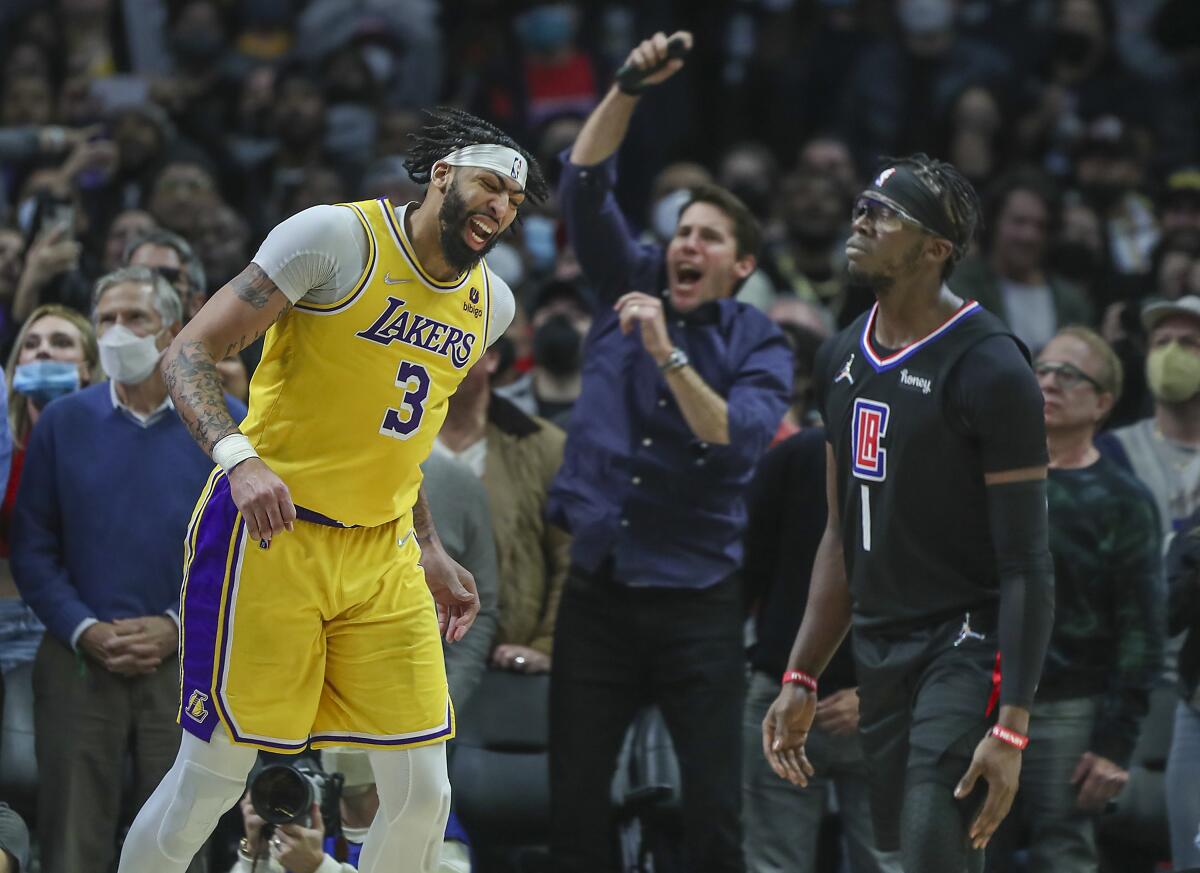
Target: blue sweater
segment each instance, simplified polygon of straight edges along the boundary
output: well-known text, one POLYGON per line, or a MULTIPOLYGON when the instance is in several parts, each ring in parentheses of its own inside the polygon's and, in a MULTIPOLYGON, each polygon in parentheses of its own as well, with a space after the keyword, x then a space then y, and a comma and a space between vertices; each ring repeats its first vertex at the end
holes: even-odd
MULTIPOLYGON (((14 577, 23 598, 54 636, 68 645, 77 626, 88 617, 103 621, 178 611, 185 531, 202 488, 214 465, 193 440, 176 412, 169 410, 144 428, 112 404, 109 385, 103 382, 54 401, 46 407, 30 437, 14 511, 11 560, 14 577)), ((246 410, 238 400, 226 397, 235 420, 240 421, 246 410)))

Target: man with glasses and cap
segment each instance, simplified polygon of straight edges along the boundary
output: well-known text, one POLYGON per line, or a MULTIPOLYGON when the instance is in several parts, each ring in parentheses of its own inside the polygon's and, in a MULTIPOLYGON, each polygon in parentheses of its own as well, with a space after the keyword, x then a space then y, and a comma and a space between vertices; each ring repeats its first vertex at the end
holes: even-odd
POLYGON ((343 744, 368 749, 381 806, 365 838, 358 868, 366 873, 436 871, 450 803, 444 744, 455 732, 439 635, 453 643, 468 631, 480 607, 471 576, 448 556, 437 535, 421 490, 421 467, 447 414, 448 400, 472 365, 507 327, 516 307, 510 290, 488 269, 482 258, 512 223, 525 198, 543 199, 547 186, 534 160, 502 131, 458 109, 437 109, 414 137, 407 164, 413 179, 428 186, 424 201, 396 207, 385 199, 307 209, 276 226, 246 269, 214 295, 165 352, 162 366, 176 409, 216 466, 202 492, 187 532, 181 612, 180 722, 185 730, 178 758, 129 829, 119 873, 181 873, 242 790, 258 749, 286 753, 343 744), (250 411, 239 430, 221 397, 216 363, 265 334, 264 354, 251 388, 250 411))
POLYGON ((814 772, 803 749, 815 715, 819 675, 852 627, 860 697, 860 734, 870 771, 875 832, 879 849, 901 849, 903 868, 924 873, 961 873, 982 869, 983 850, 1013 801, 1028 735, 1029 712, 1040 674, 1054 611, 1052 564, 1047 546, 1046 449, 1041 396, 1026 351, 996 317, 951 293, 944 282, 973 239, 979 215, 978 197, 959 170, 921 154, 888 162, 857 201, 846 251, 851 279, 874 288, 877 303, 822 349, 815 378, 827 428, 828 521, 814 567, 808 603, 777 698, 763 722, 763 750, 778 775, 802 786, 814 772))

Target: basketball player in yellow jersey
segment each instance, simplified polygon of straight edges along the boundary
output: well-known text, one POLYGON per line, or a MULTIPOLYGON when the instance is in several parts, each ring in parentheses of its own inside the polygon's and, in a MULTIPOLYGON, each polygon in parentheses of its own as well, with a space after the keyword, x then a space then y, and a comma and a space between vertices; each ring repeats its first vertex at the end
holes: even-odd
POLYGON ((185 730, 176 763, 136 818, 123 848, 119 873, 183 873, 223 813, 239 799, 258 749, 296 753, 308 745, 355 745, 369 749, 381 803, 358 863, 364 873, 425 873, 436 869, 450 802, 444 743, 454 732, 439 633, 452 643, 466 634, 479 608, 472 577, 444 553, 420 493, 420 468, 446 415, 447 401, 471 365, 511 321, 515 306, 510 289, 489 271, 481 258, 512 223, 525 197, 544 198, 547 186, 533 159, 501 131, 467 113, 442 108, 414 138, 407 166, 414 180, 429 184, 423 203, 398 207, 384 200, 310 208, 273 229, 249 266, 210 300, 166 351, 162 365, 175 404, 197 441, 218 464, 200 497, 186 539, 181 610, 181 723, 185 730), (226 410, 215 364, 265 334, 263 359, 251 383, 250 411, 239 432, 226 410))

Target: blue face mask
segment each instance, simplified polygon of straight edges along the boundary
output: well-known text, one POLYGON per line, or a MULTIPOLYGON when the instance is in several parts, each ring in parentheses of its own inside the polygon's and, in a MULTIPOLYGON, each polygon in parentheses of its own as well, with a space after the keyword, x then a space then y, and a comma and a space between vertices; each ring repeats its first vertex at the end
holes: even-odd
POLYGON ((531 51, 552 52, 567 46, 574 36, 575 25, 573 8, 566 4, 550 4, 527 11, 516 19, 516 28, 519 39, 526 48, 531 51))
POLYGON ((531 258, 535 272, 545 272, 553 268, 557 259, 557 251, 555 238, 556 224, 553 219, 539 215, 529 215, 522 220, 522 229, 524 245, 531 258))
POLYGON ((43 360, 30 362, 16 367, 13 378, 13 387, 16 392, 29 398, 39 410, 52 400, 80 389, 80 377, 77 363, 43 360))

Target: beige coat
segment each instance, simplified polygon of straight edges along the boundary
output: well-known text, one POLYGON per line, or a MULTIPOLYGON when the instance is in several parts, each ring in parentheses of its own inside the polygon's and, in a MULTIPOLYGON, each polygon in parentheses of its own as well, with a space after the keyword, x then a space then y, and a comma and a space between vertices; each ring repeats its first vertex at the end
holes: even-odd
POLYGON ((563 460, 565 433, 547 420, 526 415, 507 400, 493 395, 490 403, 484 483, 489 498, 499 565, 499 624, 495 640, 496 645, 507 643, 527 646, 550 655, 557 610, 569 564, 570 535, 544 520, 548 489, 563 460))

